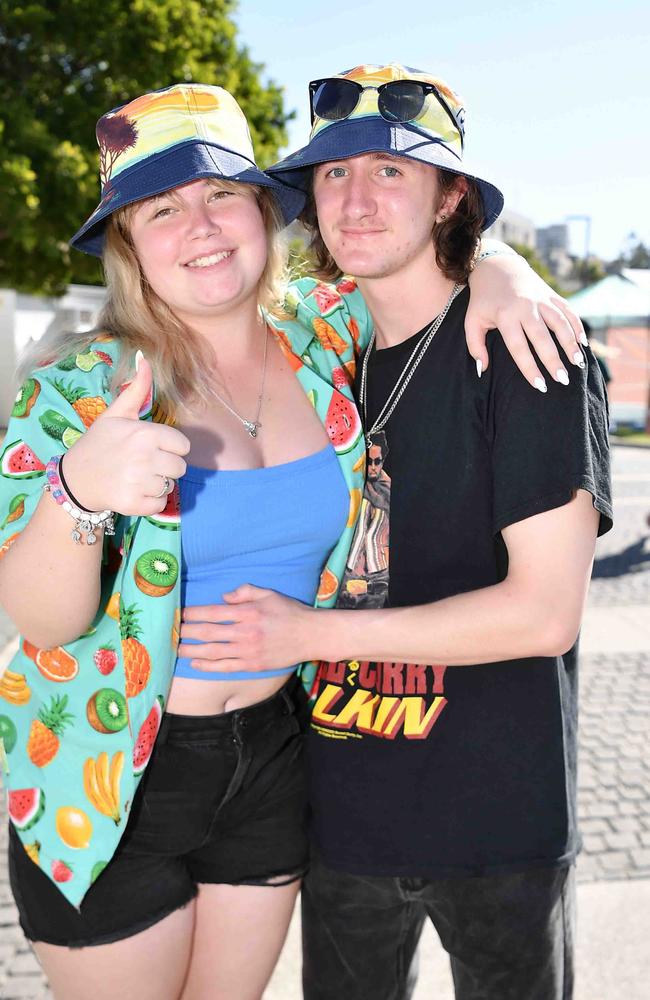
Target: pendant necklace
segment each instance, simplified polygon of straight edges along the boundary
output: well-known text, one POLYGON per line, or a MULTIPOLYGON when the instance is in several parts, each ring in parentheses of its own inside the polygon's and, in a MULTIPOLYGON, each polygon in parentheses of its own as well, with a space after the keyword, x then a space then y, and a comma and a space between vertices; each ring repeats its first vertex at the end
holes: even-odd
MULTIPOLYGON (((453 287, 449 298, 442 311, 431 323, 418 341, 397 379, 393 388, 372 427, 366 431, 365 436, 367 447, 372 447, 372 436, 382 430, 385 426, 400 400, 433 338, 435 334, 443 322, 454 300, 464 286, 457 283, 453 287)), ((374 329, 362 361, 359 394, 359 399, 362 409, 364 425, 367 428, 367 374, 368 360, 375 341, 375 331, 374 329)))
POLYGON ((212 393, 223 406, 235 417, 242 423, 251 438, 256 438, 259 430, 262 426, 259 419, 261 411, 265 382, 267 364, 268 342, 268 324, 265 324, 265 336, 263 360, 260 385, 255 416, 254 420, 248 420, 239 413, 213 388, 212 393))

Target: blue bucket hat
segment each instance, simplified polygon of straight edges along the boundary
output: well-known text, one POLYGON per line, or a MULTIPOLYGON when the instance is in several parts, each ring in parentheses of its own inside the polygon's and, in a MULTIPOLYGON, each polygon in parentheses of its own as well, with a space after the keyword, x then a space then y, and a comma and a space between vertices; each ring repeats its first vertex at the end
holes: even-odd
POLYGON ((488 228, 498 217, 505 201, 499 189, 476 174, 464 161, 464 109, 458 96, 441 80, 421 71, 392 63, 385 65, 362 65, 323 80, 313 81, 310 85, 313 124, 308 144, 270 167, 268 173, 305 192, 310 190, 312 167, 317 164, 373 152, 383 152, 420 161, 472 179, 478 184, 484 211, 483 229, 488 228), (411 119, 409 109, 417 112, 411 119), (341 86, 337 81, 347 81, 341 86))
POLYGON ((273 190, 286 226, 297 217, 304 204, 304 194, 267 175, 257 167, 247 121, 235 99, 221 87, 193 84, 185 84, 146 94, 105 114, 98 122, 96 131, 100 154, 100 177, 102 186, 100 203, 69 243, 77 249, 92 255, 102 256, 106 219, 118 209, 200 178, 215 178, 258 185, 273 190))

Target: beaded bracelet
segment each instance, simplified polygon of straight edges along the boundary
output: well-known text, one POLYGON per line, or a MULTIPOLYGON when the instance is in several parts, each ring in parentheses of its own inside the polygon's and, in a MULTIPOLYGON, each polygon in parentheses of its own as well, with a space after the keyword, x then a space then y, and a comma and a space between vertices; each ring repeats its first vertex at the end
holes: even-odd
POLYGON ((470 266, 470 272, 474 270, 478 263, 493 256, 519 256, 516 251, 509 247, 492 247, 481 250, 481 245, 478 241, 470 266))
POLYGON ((82 532, 86 532, 86 543, 90 545, 95 544, 97 540, 96 529, 103 527, 106 535, 114 535, 114 512, 107 510, 96 512, 87 511, 76 502, 63 480, 61 462, 63 455, 52 456, 46 465, 46 476, 48 481, 43 488, 45 492, 49 492, 56 503, 62 507, 76 522, 71 532, 71 537, 75 543, 80 543, 82 539, 82 532))

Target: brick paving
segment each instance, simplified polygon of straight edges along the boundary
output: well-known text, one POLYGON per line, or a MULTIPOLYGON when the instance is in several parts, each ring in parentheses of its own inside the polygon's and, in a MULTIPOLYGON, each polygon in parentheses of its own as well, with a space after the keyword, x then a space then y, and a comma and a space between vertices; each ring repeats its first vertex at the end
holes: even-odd
POLYGON ((615 502, 615 528, 598 541, 589 598, 590 606, 650 605, 650 531, 646 520, 650 512, 650 450, 618 446, 613 448, 613 482, 615 502))
POLYGON ((650 746, 647 735, 650 730, 650 653, 584 656, 581 662, 579 787, 578 802, 583 848, 578 864, 578 876, 581 881, 617 878, 650 878, 650 746))
MULTIPOLYGON (((584 655, 581 660, 580 719, 579 817, 585 846, 578 862, 578 877, 581 882, 650 878, 650 748, 647 737, 650 727, 650 649, 639 653, 584 655)), ((650 452, 618 447, 614 449, 615 529, 599 541, 590 596, 591 607, 639 607, 639 614, 650 614, 650 539, 645 519, 650 511, 650 452)), ((9 891, 6 857, 7 832, 4 799, 0 795, 0 1000, 52 1000, 45 980, 17 923, 16 911, 9 891)), ((11 625, 0 610, 0 650, 14 634, 11 625)))

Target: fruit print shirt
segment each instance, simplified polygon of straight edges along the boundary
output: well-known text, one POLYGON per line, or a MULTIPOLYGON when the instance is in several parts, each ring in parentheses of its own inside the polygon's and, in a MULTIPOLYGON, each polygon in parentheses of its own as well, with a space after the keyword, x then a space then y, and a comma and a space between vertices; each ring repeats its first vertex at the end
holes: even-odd
MULTIPOLYGON (((63 647, 41 651, 24 640, 0 681, 0 758, 10 818, 28 853, 73 905, 78 906, 90 886, 113 856, 126 825, 137 785, 151 754, 173 674, 180 622, 178 573, 172 587, 150 587, 137 568, 156 552, 172 567, 180 565, 180 512, 176 490, 162 515, 151 517, 117 517, 115 538, 104 538, 101 602, 96 618, 84 635, 63 647)), ((350 494, 350 519, 324 570, 316 603, 326 608, 334 603, 360 505, 365 463, 364 441, 351 390, 357 353, 366 345, 371 328, 367 311, 353 281, 342 281, 336 288, 305 278, 290 287, 287 303, 294 319, 267 319, 334 445, 350 494)), ((119 358, 120 342, 102 334, 83 351, 35 371, 18 393, 0 458, 0 558, 7 552, 40 501, 47 459, 68 449, 111 402, 110 378, 119 358)), ((301 668, 306 687, 311 685, 315 668, 310 663, 301 668)), ((153 420, 151 405, 140 419, 153 420)))

